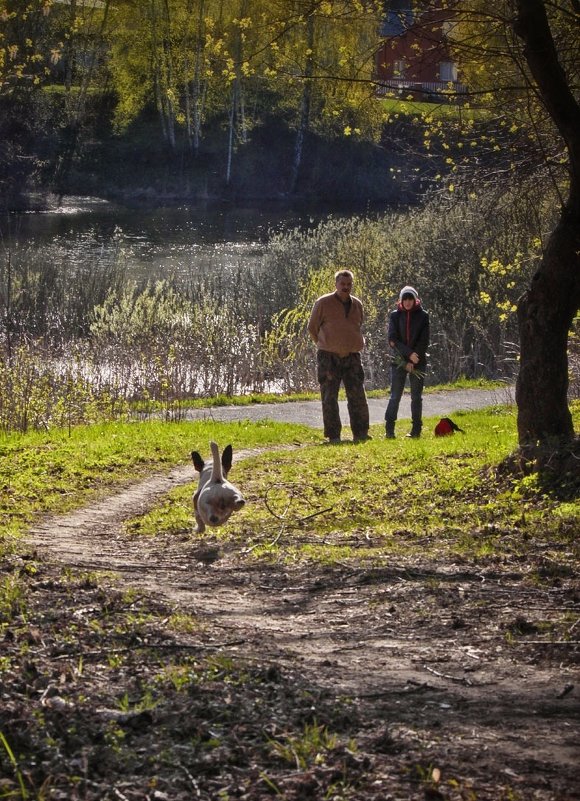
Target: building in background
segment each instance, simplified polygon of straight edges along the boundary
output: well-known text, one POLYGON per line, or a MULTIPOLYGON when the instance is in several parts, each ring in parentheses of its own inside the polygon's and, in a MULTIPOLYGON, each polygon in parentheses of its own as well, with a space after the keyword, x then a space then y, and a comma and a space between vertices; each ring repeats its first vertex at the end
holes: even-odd
POLYGON ((458 68, 452 56, 448 38, 453 24, 453 14, 436 2, 417 3, 411 0, 387 0, 380 33, 383 38, 383 43, 376 56, 377 94, 410 97, 417 100, 441 100, 446 96, 450 102, 461 102, 461 97, 466 91, 465 85, 461 82, 458 68))

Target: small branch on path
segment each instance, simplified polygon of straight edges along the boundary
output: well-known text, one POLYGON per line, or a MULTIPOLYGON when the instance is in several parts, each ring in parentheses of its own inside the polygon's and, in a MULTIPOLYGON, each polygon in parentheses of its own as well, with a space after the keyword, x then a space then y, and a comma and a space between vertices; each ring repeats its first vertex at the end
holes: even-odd
POLYGON ((442 690, 426 682, 419 682, 412 680, 407 680, 405 687, 399 690, 385 690, 381 692, 363 693, 357 693, 355 698, 364 699, 369 699, 382 698, 389 695, 407 695, 414 692, 425 691, 442 692, 442 690), (408 685, 413 685, 412 687, 408 687, 408 685))
POLYGON ((492 685, 498 682, 492 682, 478 683, 476 684, 469 679, 465 677, 459 677, 453 676, 449 674, 445 674, 438 671, 425 665, 421 666, 429 672, 441 678, 446 679, 450 681, 472 687, 480 687, 492 685))
POLYGON ((70 653, 62 654, 53 657, 54 661, 72 658, 76 659, 81 657, 83 658, 108 655, 112 655, 133 652, 140 649, 161 650, 213 650, 246 644, 247 639, 239 639, 215 644, 198 644, 192 645, 177 643, 143 643, 135 647, 127 648, 119 648, 106 650, 70 653))

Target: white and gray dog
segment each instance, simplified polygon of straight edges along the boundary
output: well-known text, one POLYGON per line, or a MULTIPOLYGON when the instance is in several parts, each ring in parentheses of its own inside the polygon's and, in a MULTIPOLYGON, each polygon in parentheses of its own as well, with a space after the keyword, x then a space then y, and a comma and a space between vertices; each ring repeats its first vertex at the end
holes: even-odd
POLYGON ((209 442, 214 463, 207 466, 197 450, 191 453, 194 466, 200 475, 198 488, 193 497, 193 501, 198 533, 204 533, 206 526, 217 527, 227 522, 232 513, 241 509, 245 503, 245 499, 241 493, 234 485, 227 481, 227 476, 231 468, 233 452, 231 444, 227 446, 223 451, 220 462, 218 445, 214 442, 209 442))

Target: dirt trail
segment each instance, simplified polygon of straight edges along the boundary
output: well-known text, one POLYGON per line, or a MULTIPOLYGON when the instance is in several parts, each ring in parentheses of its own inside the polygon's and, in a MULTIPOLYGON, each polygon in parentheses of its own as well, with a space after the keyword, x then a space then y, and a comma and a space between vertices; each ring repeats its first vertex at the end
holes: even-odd
MULTIPOLYGON (((528 582, 526 565, 496 565, 482 570, 472 565, 399 562, 383 569, 354 568, 346 565, 312 571, 250 563, 231 547, 199 549, 190 539, 132 539, 123 534, 122 521, 145 511, 174 486, 196 480, 192 465, 152 477, 71 514, 48 519, 31 531, 30 539, 46 559, 82 570, 103 570, 115 572, 123 586, 132 586, 210 621, 219 631, 223 648, 246 658, 297 667, 319 686, 340 697, 354 697, 369 721, 389 720, 404 737, 419 739, 423 732, 439 732, 437 746, 447 760, 483 778, 487 771, 498 771, 527 798, 572 801, 577 777, 580 708, 577 667, 571 659, 571 646, 542 643, 535 624, 578 604, 574 591, 564 581, 548 589, 528 582), (505 635, 521 617, 529 626, 530 635, 510 644, 505 635), (524 795, 533 786, 535 795, 524 795)), ((456 394, 453 403, 439 409, 450 415, 462 402, 456 394)), ((248 451, 235 454, 236 462, 257 452, 248 451)), ((290 419, 293 405, 284 403, 285 419, 290 419)), ((263 416, 274 415, 270 407, 258 407, 263 416)))

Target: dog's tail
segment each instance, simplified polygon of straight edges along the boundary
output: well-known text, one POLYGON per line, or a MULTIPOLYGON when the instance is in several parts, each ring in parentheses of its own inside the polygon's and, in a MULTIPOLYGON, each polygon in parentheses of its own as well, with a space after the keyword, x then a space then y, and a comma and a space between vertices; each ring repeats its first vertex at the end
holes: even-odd
POLYGON ((222 466, 219 455, 219 449, 217 443, 211 441, 210 444, 213 460, 213 468, 212 472, 211 481, 215 483, 223 483, 224 479, 223 471, 222 466))

